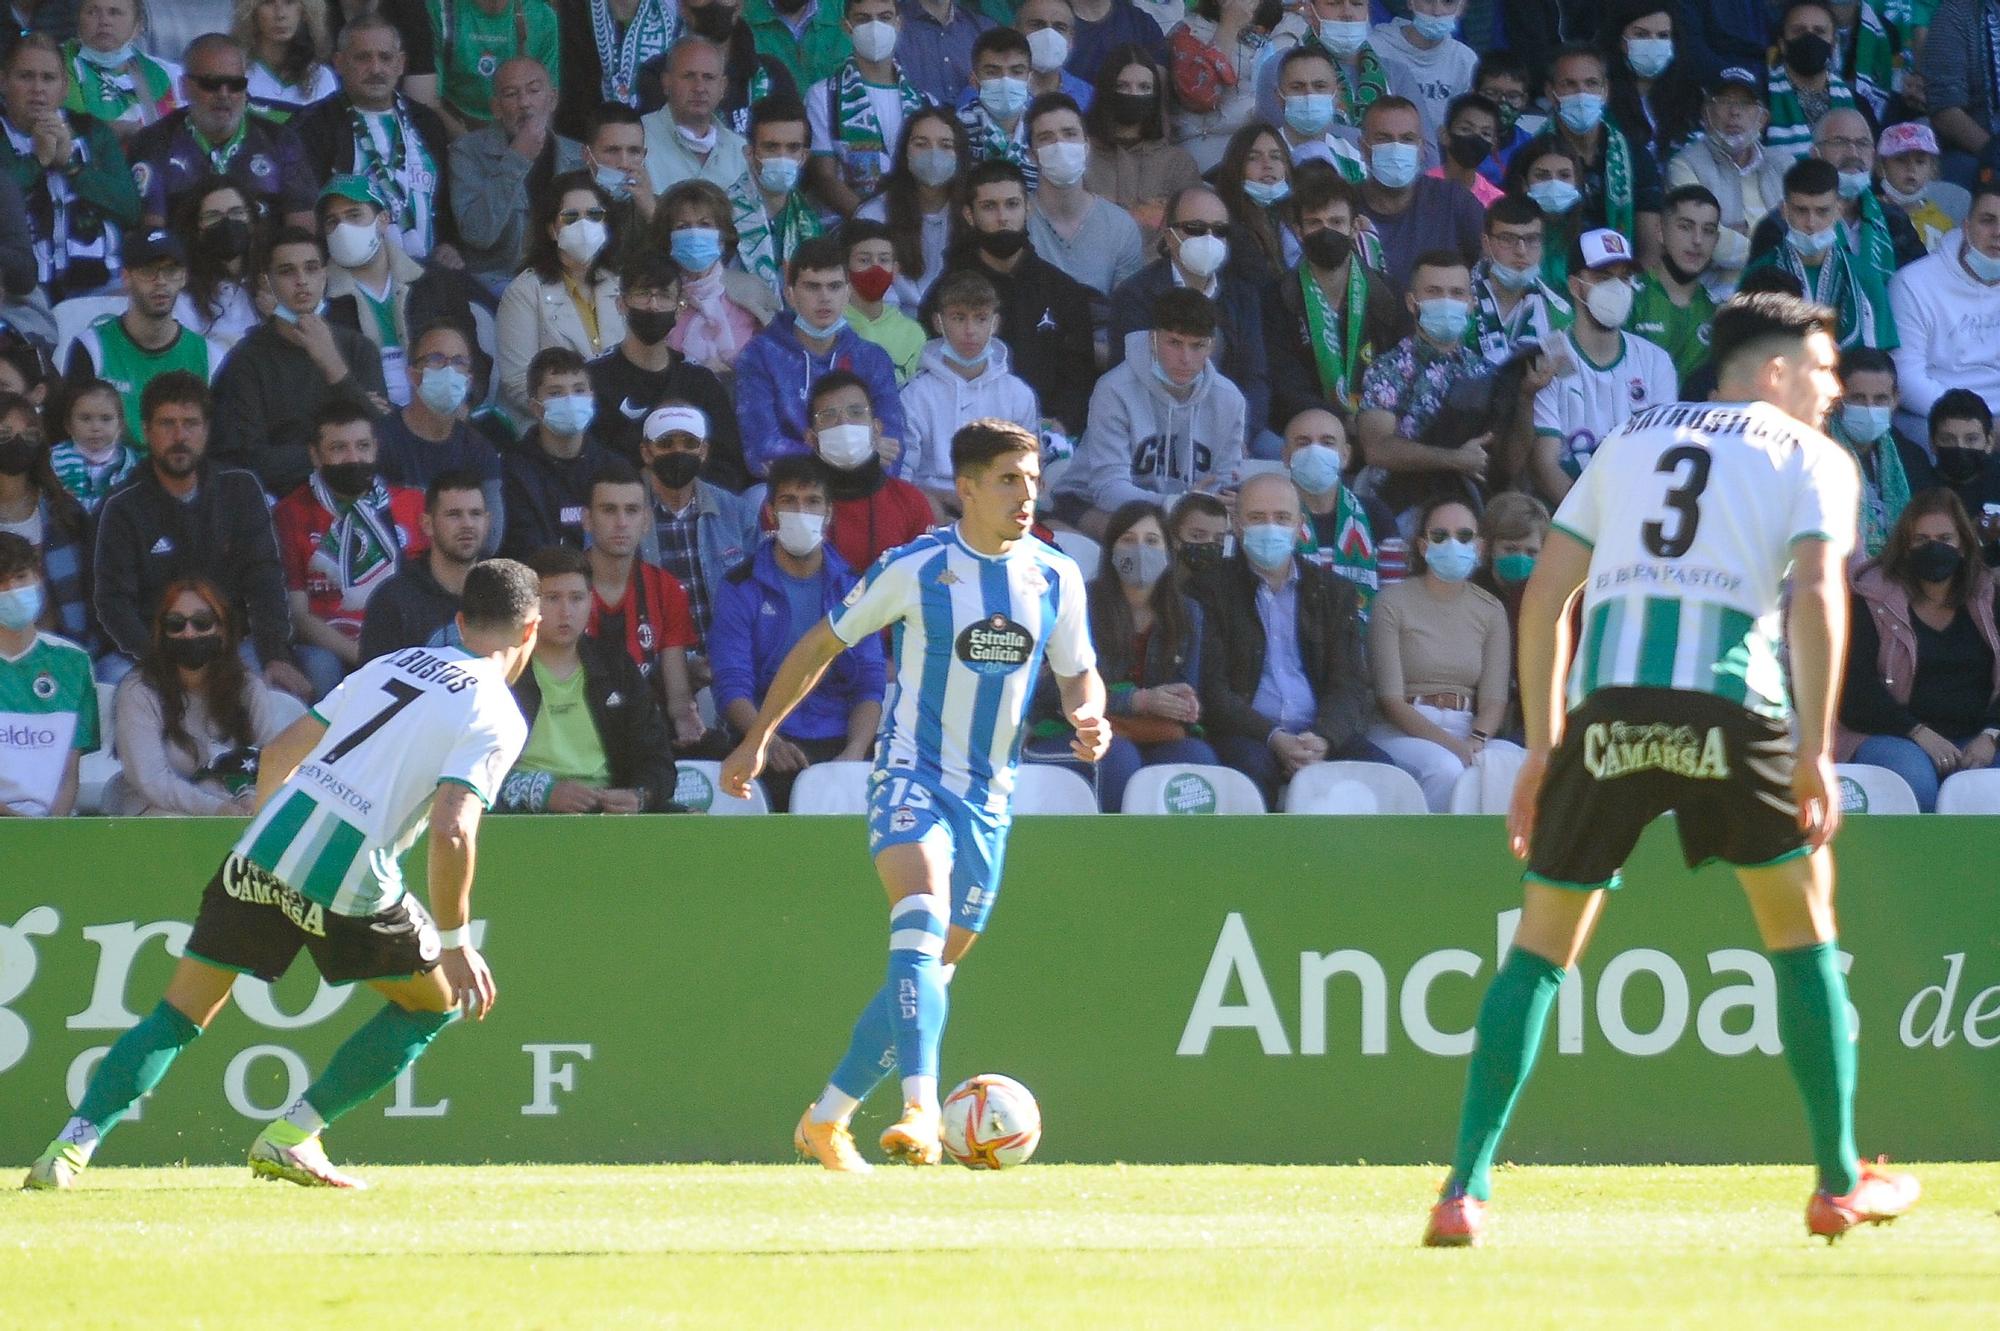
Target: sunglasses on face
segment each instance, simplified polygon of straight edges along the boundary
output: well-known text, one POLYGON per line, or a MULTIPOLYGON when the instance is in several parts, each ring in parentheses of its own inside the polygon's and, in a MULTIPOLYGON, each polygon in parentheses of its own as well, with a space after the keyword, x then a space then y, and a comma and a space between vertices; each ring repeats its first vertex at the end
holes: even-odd
POLYGON ((573 224, 581 220, 589 220, 601 222, 607 217, 607 210, 602 207, 594 207, 580 211, 572 209, 565 209, 559 213, 559 220, 565 225, 573 224))
POLYGON ((1429 542, 1436 544, 1455 539, 1462 543, 1471 544, 1477 537, 1476 529, 1462 528, 1452 532, 1442 528, 1431 528, 1426 534, 1429 542))
POLYGON ((207 612, 198 612, 192 616, 175 613, 163 614, 161 621, 162 629, 169 635, 176 635, 190 631, 203 634, 211 633, 217 630, 219 622, 214 614, 207 612))
POLYGON ((205 92, 214 93, 218 92, 243 93, 248 89, 248 78, 243 76, 196 75, 190 77, 195 86, 205 92))
POLYGON ((1231 230, 1231 224, 1224 222, 1211 222, 1187 221, 1172 223, 1173 229, 1188 237, 1207 236, 1211 235, 1219 239, 1227 239, 1231 230))

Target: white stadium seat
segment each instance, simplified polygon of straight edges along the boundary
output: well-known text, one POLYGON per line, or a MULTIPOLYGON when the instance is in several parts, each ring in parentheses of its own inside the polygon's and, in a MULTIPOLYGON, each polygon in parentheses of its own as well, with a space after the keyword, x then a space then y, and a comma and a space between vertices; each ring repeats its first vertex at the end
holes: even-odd
POLYGON ((1988 769, 1960 771, 1947 778, 1940 788, 1935 810, 1941 814, 2000 814, 2000 769, 1988 769))
POLYGON ((760 783, 753 782, 750 799, 738 799, 724 793, 720 786, 720 763, 715 761, 677 759, 677 781, 673 800, 690 811, 718 815, 748 815, 770 813, 767 797, 760 783))
POLYGON ((1461 774, 1453 788, 1449 811, 1454 814, 1507 814, 1517 776, 1526 756, 1525 751, 1512 744, 1488 745, 1481 751, 1476 761, 1461 774))
POLYGON ((128 304, 128 298, 122 294, 72 297, 56 304, 52 310, 56 331, 56 346, 54 364, 59 373, 63 371, 71 347, 97 318, 106 314, 123 314, 128 304))
POLYGON ((1840 789, 1841 811, 1845 814, 1918 814, 1919 809, 1914 792, 1902 777, 1890 769, 1867 764, 1843 763, 1835 766, 1840 789))
POLYGON ((1381 763, 1342 761, 1312 763, 1300 769, 1288 784, 1279 803, 1284 812, 1296 814, 1425 814, 1427 808, 1421 787, 1411 775, 1396 767, 1381 763))
POLYGON ((1096 814, 1100 808, 1091 783, 1073 770, 1057 764, 1026 761, 1019 766, 1012 807, 1015 814, 1096 814))
POLYGON ((1127 784, 1123 800, 1124 814, 1170 815, 1193 814, 1265 814, 1265 803, 1254 782, 1241 773, 1225 766, 1201 764, 1161 764, 1142 767, 1127 784))
POLYGON ((1054 532, 1057 547, 1070 556, 1078 565, 1086 582, 1093 579, 1098 572, 1102 559, 1102 548, 1096 540, 1084 533, 1068 530, 1058 530, 1054 532))
POLYGON ((792 790, 790 805, 791 813, 811 815, 861 815, 867 812, 868 779, 874 764, 864 761, 831 761, 810 766, 798 776, 792 790))
POLYGON ((123 770, 115 752, 114 702, 117 685, 98 682, 96 686, 100 728, 100 746, 97 751, 83 755, 79 762, 79 783, 76 808, 79 813, 99 813, 104 811, 103 803, 106 787, 123 770))

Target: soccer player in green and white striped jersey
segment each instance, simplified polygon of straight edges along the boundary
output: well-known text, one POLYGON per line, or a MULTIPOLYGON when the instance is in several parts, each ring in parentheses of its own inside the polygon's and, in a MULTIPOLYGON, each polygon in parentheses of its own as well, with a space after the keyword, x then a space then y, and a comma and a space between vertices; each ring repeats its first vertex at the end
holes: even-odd
POLYGON ((1859 474, 1851 457, 1817 428, 1838 393, 1833 312, 1788 295, 1763 293, 1732 299, 1717 316, 1711 341, 1719 378, 1715 402, 1666 404, 1640 412, 1604 440, 1559 509, 1522 601, 1520 679, 1529 753, 1514 790, 1508 825, 1514 853, 1528 861, 1523 909, 1512 946, 1482 1004, 1453 1167, 1424 1237, 1429 1246, 1471 1246, 1481 1239, 1492 1162, 1566 971, 1579 957, 1642 829, 1671 809, 1690 868, 1716 859, 1734 865, 1773 966, 1784 1051, 1804 1100, 1820 1179, 1806 1212, 1808 1231, 1834 1240, 1858 1223, 1891 1221, 1916 1203, 1915 1178, 1861 1165, 1852 1130, 1855 1053, 1835 930, 1830 842, 1840 818, 1829 744, 1847 633, 1845 560, 1857 537, 1859 474), (1783 627, 1795 700, 1780 661, 1781 591, 1789 575, 1790 603, 1783 627), (1570 664, 1569 605, 1581 588, 1584 620, 1570 664))
POLYGON ((24 1186, 35 1190, 71 1187, 102 1139, 221 1010, 239 973, 275 982, 303 948, 330 983, 366 982, 389 1002, 335 1053, 320 1076, 251 1146, 252 1172, 309 1186, 362 1187, 328 1162, 318 1137, 325 1126, 388 1086, 461 1010, 483 1019, 497 995, 491 972, 468 938, 476 830, 528 736, 509 687, 531 659, 540 623, 538 579, 513 560, 477 564, 467 573, 458 622, 464 648, 407 648, 365 664, 264 749, 259 777, 260 810, 210 882, 177 970, 155 1010, 118 1040, 99 1064, 74 1116, 30 1171, 24 1186), (429 825, 428 885, 436 923, 405 887, 399 860, 429 825))

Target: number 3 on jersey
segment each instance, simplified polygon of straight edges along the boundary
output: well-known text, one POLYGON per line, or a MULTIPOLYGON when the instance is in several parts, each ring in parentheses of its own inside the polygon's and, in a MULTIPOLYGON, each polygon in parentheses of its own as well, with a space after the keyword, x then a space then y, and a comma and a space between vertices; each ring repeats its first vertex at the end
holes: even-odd
POLYGON ((1684 556, 1693 545, 1701 518, 1699 501, 1709 482, 1711 459, 1708 449, 1683 443, 1663 452, 1654 470, 1675 478, 1662 499, 1667 512, 1662 520, 1649 521, 1642 526, 1642 538, 1647 549, 1656 557, 1670 559, 1684 556), (1666 519, 1671 519, 1671 532, 1666 519))

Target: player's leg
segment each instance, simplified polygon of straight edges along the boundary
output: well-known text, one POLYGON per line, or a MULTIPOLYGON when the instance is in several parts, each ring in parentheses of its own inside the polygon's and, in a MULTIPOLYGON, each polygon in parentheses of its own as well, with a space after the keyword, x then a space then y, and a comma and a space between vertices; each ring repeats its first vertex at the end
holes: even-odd
POLYGON ((916 843, 884 848, 875 861, 890 903, 890 933, 887 980, 889 1011, 904 1104, 902 1118, 883 1135, 882 1145, 893 1157, 920 1164, 935 1163, 938 1157, 938 1053, 950 1005, 942 966, 948 933, 949 895, 954 838, 941 834, 916 843))
POLYGON ((1807 1211, 1810 1230, 1832 1240, 1859 1223, 1891 1220, 1914 1205, 1919 1189, 1914 1177, 1869 1169, 1861 1164, 1855 1140, 1853 1105, 1857 1060, 1844 976, 1839 964, 1831 851, 1823 849, 1759 867, 1739 867, 1737 871, 1776 976, 1779 1026, 1787 1061, 1804 1102, 1818 1174, 1818 1186, 1807 1211))
MULTIPOLYGON (((825 1090, 809 1112, 809 1120, 818 1123, 848 1123, 856 1109, 897 1066, 891 992, 886 981, 863 1009, 853 1028, 848 1051, 836 1068, 825 1090)), ((948 989, 959 961, 979 935, 955 925, 948 932, 941 967, 941 977, 948 989)))

